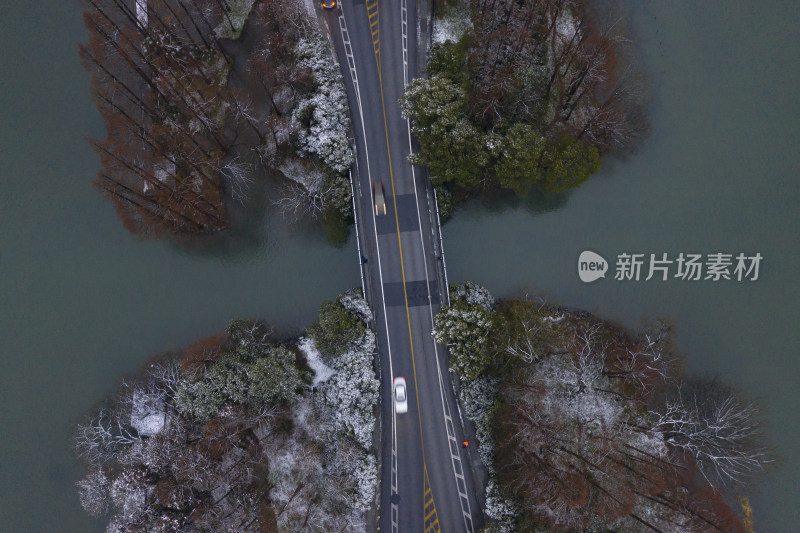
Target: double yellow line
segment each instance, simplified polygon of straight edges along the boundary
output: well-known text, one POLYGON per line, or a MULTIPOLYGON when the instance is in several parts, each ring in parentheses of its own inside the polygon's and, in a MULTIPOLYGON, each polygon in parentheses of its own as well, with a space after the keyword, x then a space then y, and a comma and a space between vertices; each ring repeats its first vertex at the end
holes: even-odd
POLYGON ((411 327, 402 246, 393 175, 393 167, 388 132, 382 76, 380 50, 379 0, 367 0, 366 7, 371 32, 373 48, 377 67, 385 134, 386 146, 389 163, 390 180, 399 251, 401 262, 401 272, 412 362, 416 403, 423 461, 424 475, 423 491, 424 497, 424 516, 425 532, 440 531, 439 523, 427 470, 418 390, 417 383, 413 336, 411 327))

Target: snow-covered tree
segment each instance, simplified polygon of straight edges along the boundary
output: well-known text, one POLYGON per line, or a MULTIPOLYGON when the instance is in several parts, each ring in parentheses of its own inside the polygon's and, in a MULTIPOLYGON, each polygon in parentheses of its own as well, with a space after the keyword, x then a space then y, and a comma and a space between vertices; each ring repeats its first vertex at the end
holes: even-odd
POLYGON ((676 368, 662 324, 636 335, 584 313, 564 311, 526 298, 494 302, 486 290, 469 283, 451 289, 452 304, 470 312, 485 311, 492 326, 479 343, 473 339, 482 331, 450 316, 452 330, 472 339, 458 346, 482 352, 471 360, 490 352, 494 359, 482 372, 460 373, 458 392, 464 414, 474 423, 480 456, 487 470, 486 515, 492 519, 488 531, 606 531, 635 532, 647 530, 675 533, 698 531, 741 531, 741 522, 713 489, 694 478, 695 461, 703 475, 727 473, 736 477, 761 468, 767 458, 760 443, 752 405, 737 400, 730 390, 704 386, 677 394, 660 409, 652 409, 662 400, 664 387, 672 383, 676 368))
MULTIPOLYGON (((375 501, 378 477, 377 461, 371 447, 379 385, 373 367, 376 335, 366 328, 360 337, 348 343, 348 351, 339 355, 316 394, 301 381, 302 365, 292 348, 275 343, 271 328, 257 321, 233 320, 224 334, 192 343, 183 354, 148 365, 140 376, 122 385, 114 398, 93 412, 78 429, 76 443, 79 454, 87 462, 88 473, 77 485, 83 507, 95 517, 112 512, 106 531, 122 533, 234 531, 238 533, 314 531, 366 531, 365 513, 375 501)), ((371 311, 356 291, 343 294, 337 302, 356 322, 371 320, 371 311)), ((312 339, 303 340, 307 356, 314 351, 312 339)))
POLYGON ((179 388, 175 397, 176 408, 181 412, 204 421, 217 414, 225 405, 232 403, 252 407, 265 404, 290 403, 297 397, 297 390, 301 383, 300 374, 294 363, 294 354, 284 347, 272 347, 249 361, 235 353, 227 355, 217 360, 198 382, 184 381, 179 388))
POLYGON ((349 110, 343 80, 338 65, 332 61, 326 39, 317 32, 309 32, 298 41, 295 51, 299 66, 310 69, 314 81, 315 89, 313 93, 299 102, 292 114, 292 120, 299 125, 298 145, 305 153, 314 155, 339 174, 345 174, 353 162, 354 157, 349 141, 349 110))
MULTIPOLYGON (((337 371, 321 388, 325 402, 334 409, 334 416, 337 426, 346 433, 352 433, 357 441, 365 448, 370 448, 376 422, 375 409, 379 396, 379 383, 375 375, 373 363, 373 350, 354 349, 339 355, 335 360, 334 367, 337 371)), ((374 347, 374 335, 370 330, 364 336, 370 338, 364 342, 363 348, 368 348, 370 344, 374 347)))
POLYGON ((487 310, 491 310, 495 304, 494 298, 488 289, 474 282, 468 281, 457 284, 451 285, 451 299, 462 300, 470 306, 480 306, 487 310))
POLYGON ((643 433, 638 428, 647 422, 641 409, 626 397, 604 373, 605 353, 590 325, 588 330, 577 331, 575 348, 548 355, 534 365, 520 366, 505 384, 503 395, 507 406, 496 419, 498 450, 498 471, 503 487, 521 501, 525 512, 557 528, 572 531, 582 530, 598 519, 612 524, 632 518, 640 524, 643 518, 634 514, 634 508, 640 495, 658 493, 668 486, 675 486, 676 475, 666 444, 660 435, 643 433))
POLYGON ((77 483, 81 504, 88 514, 94 517, 98 517, 104 515, 107 511, 110 504, 110 483, 107 475, 103 471, 101 467, 91 466, 87 474, 82 480, 77 483))
POLYGON ((440 310, 434 318, 433 338, 437 343, 449 345, 450 368, 463 378, 474 381, 494 360, 488 344, 489 336, 493 326, 493 315, 492 311, 493 299, 486 289, 470 282, 466 282, 451 289, 451 305, 440 310))
POLYGON ((360 289, 352 289, 339 296, 338 300, 347 311, 356 316, 365 324, 369 324, 374 318, 373 312, 364 298, 360 289))
POLYGON ((483 149, 486 139, 481 131, 465 117, 466 95, 464 90, 445 76, 431 76, 433 77, 416 79, 409 84, 401 100, 401 108, 404 118, 411 118, 413 131, 420 141, 420 151, 409 158, 411 164, 427 166, 430 170, 432 180, 436 183, 445 183, 452 187, 463 189, 475 188, 479 184, 489 160, 487 151, 483 149))
POLYGON ((659 409, 652 411, 654 418, 654 430, 662 433, 669 445, 683 450, 693 458, 702 476, 713 486, 740 485, 762 471, 771 460, 759 420, 757 407, 754 403, 745 401, 731 388, 714 379, 708 380, 697 380, 682 385, 659 409))
POLYGON ((433 41, 427 66, 427 78, 415 80, 407 86, 400 105, 420 143, 420 150, 410 158, 412 164, 428 166, 433 183, 450 192, 455 203, 499 187, 525 196, 531 188, 557 193, 578 186, 598 170, 601 154, 629 152, 646 133, 644 80, 633 54, 627 53, 623 17, 606 3, 598 9, 590 2, 571 0, 551 0, 544 2, 498 2, 494 0, 453 0, 438 5, 433 23, 433 41))
POLYGON ((326 301, 320 305, 318 318, 307 328, 308 333, 314 340, 316 346, 320 351, 326 363, 330 366, 335 366, 334 361, 335 356, 357 346, 364 337, 367 327, 367 322, 372 318, 372 313, 363 297, 354 293, 346 293, 333 301, 326 301))

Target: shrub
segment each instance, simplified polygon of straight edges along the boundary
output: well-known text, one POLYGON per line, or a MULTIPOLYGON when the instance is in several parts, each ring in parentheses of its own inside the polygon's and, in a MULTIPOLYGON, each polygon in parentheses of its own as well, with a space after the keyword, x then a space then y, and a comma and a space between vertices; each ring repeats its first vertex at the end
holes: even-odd
POLYGON ((348 311, 340 301, 327 301, 320 305, 318 318, 307 328, 307 332, 314 340, 317 347, 321 353, 326 364, 334 366, 335 356, 345 352, 351 344, 356 342, 364 336, 366 328, 362 320, 348 311))

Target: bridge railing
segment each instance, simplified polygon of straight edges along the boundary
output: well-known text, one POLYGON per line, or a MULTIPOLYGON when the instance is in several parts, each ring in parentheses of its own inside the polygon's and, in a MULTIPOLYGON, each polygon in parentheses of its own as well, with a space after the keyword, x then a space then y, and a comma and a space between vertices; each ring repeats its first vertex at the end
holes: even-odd
POLYGON ((362 289, 362 294, 366 301, 367 297, 364 274, 364 257, 361 250, 361 241, 359 232, 358 213, 354 183, 352 171, 348 171, 351 190, 351 196, 353 204, 354 224, 355 228, 357 245, 359 260, 359 267, 362 289))
POLYGON ((438 203, 438 198, 435 187, 431 186, 433 190, 434 201, 436 217, 436 222, 439 245, 439 251, 441 259, 445 285, 444 290, 445 298, 448 308, 450 304, 449 291, 449 284, 447 276, 446 262, 444 253, 440 217, 438 203))

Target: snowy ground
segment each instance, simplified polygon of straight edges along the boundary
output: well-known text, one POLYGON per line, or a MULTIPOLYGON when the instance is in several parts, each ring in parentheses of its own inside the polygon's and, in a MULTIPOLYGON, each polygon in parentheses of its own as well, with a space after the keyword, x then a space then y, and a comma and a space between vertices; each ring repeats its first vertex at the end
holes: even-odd
POLYGON ((165 405, 163 399, 157 395, 148 394, 141 391, 137 390, 132 393, 132 401, 131 424, 141 436, 152 436, 158 434, 168 422, 168 418, 165 405))
POLYGON ((433 27, 432 39, 434 43, 442 43, 448 40, 456 43, 466 31, 471 28, 471 20, 470 22, 468 7, 462 3, 462 4, 448 11, 444 16, 440 17, 434 18, 433 27))
POLYGON ((142 28, 146 28, 148 23, 147 0, 136 0, 136 10, 137 20, 142 28))
POLYGON ((313 0, 303 0, 306 9, 309 16, 309 17, 313 19, 316 15, 315 10, 315 1, 313 0))
POLYGON ((323 362, 312 338, 304 337, 299 340, 297 347, 303 352, 306 357, 308 364, 315 373, 315 377, 313 381, 313 386, 326 381, 335 374, 335 371, 323 363, 323 362))

